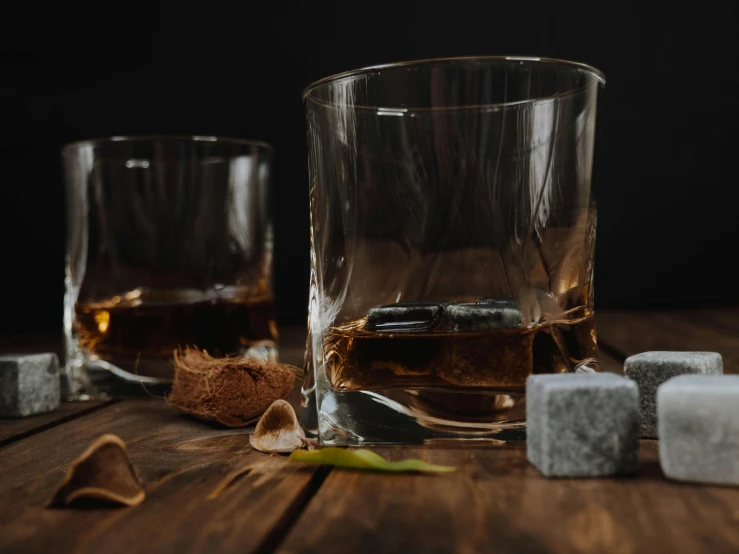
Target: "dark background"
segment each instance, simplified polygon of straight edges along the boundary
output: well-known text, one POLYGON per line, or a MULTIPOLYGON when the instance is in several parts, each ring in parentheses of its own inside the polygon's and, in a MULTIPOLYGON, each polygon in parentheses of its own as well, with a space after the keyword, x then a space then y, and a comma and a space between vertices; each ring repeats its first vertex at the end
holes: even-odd
POLYGON ((164 133, 209 134, 263 139, 274 144, 277 153, 273 184, 276 237, 275 276, 280 322, 304 323, 308 288, 308 198, 302 89, 316 78, 365 65, 438 56, 498 54, 549 56, 586 62, 603 70, 609 83, 600 94, 593 183, 600 207, 596 267, 596 304, 599 308, 675 306, 739 302, 739 282, 735 272, 739 231, 737 220, 738 97, 737 1, 692 3, 660 9, 647 2, 632 5, 617 2, 576 5, 553 2, 416 2, 289 2, 187 3, 170 0, 145 2, 52 3, 23 2, 0 9, 0 333, 55 332, 61 328, 65 231, 60 149, 65 142, 109 135, 164 133))

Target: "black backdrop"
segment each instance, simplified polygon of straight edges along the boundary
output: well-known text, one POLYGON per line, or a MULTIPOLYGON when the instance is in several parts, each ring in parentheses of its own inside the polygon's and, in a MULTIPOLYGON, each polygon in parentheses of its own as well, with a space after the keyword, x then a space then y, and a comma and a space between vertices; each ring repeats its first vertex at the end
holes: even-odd
POLYGON ((23 2, 0 9, 0 332, 53 332, 60 329, 63 286, 64 220, 60 148, 67 141, 111 135, 162 133, 209 134, 265 139, 277 150, 273 187, 276 234, 275 277, 280 322, 301 324, 305 319, 308 283, 308 197, 302 88, 319 77, 365 65, 438 56, 489 54, 536 55, 572 59, 595 65, 609 80, 599 99, 594 185, 600 207, 596 266, 597 307, 641 307, 739 301, 739 284, 733 270, 739 240, 737 170, 738 123, 737 2, 703 3, 662 9, 648 3, 592 2, 583 6, 553 2, 505 2, 458 0, 454 2, 282 2, 194 3, 154 0, 146 2, 49 3, 23 2))

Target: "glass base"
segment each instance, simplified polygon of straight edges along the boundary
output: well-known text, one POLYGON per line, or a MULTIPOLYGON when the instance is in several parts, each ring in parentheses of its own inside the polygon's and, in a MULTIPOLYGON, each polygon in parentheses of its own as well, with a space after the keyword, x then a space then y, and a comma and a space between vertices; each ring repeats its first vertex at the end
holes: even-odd
MULTIPOLYGON (((65 387, 65 397, 70 401, 81 401, 126 396, 165 396, 171 389, 173 378, 172 358, 148 358, 138 357, 116 358, 109 361, 101 359, 94 355, 81 350, 76 349, 65 365, 65 374, 67 383, 65 387)), ((240 354, 245 358, 274 362, 278 359, 278 349, 274 342, 262 341, 240 354)))
POLYGON ((318 407, 312 391, 304 391, 300 414, 301 420, 309 435, 313 435, 324 446, 348 446, 394 444, 448 444, 470 443, 493 446, 525 444, 525 398, 523 394, 502 394, 498 392, 473 393, 430 390, 398 390, 343 392, 324 390, 318 407))

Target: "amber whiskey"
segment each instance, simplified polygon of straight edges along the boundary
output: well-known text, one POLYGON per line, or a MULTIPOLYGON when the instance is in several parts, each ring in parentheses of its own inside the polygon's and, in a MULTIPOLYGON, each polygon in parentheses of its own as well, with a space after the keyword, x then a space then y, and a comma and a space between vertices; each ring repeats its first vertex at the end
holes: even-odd
POLYGON ((170 359, 175 348, 187 346, 196 346, 215 356, 222 356, 243 353, 255 345, 266 345, 273 348, 277 337, 273 299, 269 297, 237 296, 192 302, 176 302, 147 299, 138 302, 119 297, 96 302, 80 303, 76 306, 76 331, 80 346, 88 353, 133 373, 162 377, 171 377, 170 359))
POLYGON ((562 373, 580 370, 594 371, 598 369, 596 341, 593 314, 581 318, 508 329, 493 329, 463 332, 436 330, 421 332, 376 332, 366 328, 366 317, 339 327, 331 328, 326 338, 326 372, 330 385, 337 391, 408 389, 459 392, 488 392, 498 394, 523 394, 527 377, 535 373, 562 373))

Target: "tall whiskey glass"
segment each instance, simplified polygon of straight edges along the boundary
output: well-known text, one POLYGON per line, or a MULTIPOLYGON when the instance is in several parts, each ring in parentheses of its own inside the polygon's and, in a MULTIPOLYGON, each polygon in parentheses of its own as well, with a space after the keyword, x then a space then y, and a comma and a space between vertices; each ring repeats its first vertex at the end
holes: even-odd
POLYGON ((327 444, 424 443, 461 439, 511 442, 525 437, 525 380, 531 373, 598 372, 593 303, 593 261, 596 215, 591 183, 597 91, 604 78, 598 70, 578 63, 537 58, 484 57, 428 60, 367 68, 330 77, 309 86, 304 95, 308 128, 312 258, 308 350, 301 411, 302 424, 327 444))

